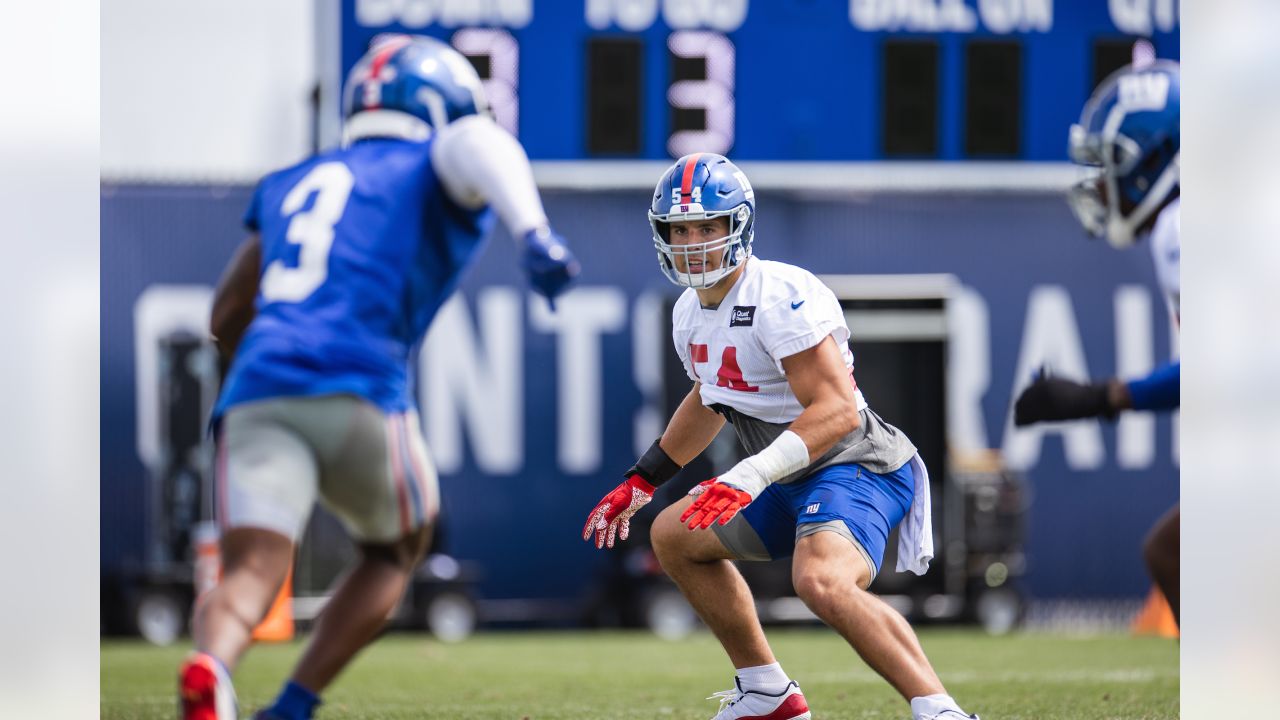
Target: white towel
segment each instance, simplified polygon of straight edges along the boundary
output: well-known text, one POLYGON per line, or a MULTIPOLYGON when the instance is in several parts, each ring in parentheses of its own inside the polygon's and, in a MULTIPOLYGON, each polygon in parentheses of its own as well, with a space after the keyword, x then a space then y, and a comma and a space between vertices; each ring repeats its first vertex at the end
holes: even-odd
POLYGON ((918 575, 924 575, 934 554, 933 534, 931 516, 930 482, 927 468, 917 452, 909 462, 914 476, 914 497, 911 505, 899 528, 898 554, 896 568, 898 572, 912 572, 918 575))

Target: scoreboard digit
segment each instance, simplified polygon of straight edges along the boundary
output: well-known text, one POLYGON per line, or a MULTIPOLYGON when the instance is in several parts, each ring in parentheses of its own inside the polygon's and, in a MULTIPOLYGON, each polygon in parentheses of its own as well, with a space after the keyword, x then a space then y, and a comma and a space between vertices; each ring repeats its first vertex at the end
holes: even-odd
POLYGON ((511 133, 519 135, 519 45, 511 33, 503 29, 479 28, 467 28, 456 31, 450 44, 472 62, 481 78, 484 90, 498 123, 511 133))
POLYGON ((668 36, 667 45, 671 58, 671 81, 667 93, 667 101, 671 110, 670 133, 667 143, 668 153, 674 158, 702 150, 726 155, 733 146, 735 121, 734 92, 735 54, 733 44, 723 34, 701 31, 678 31, 668 36))

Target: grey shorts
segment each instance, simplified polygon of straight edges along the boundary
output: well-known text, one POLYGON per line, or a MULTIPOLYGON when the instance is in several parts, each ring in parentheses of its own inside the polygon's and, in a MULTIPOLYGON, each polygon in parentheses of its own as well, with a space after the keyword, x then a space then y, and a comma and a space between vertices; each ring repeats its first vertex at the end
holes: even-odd
POLYGON ((255 527, 274 531, 298 541, 316 501, 322 502, 343 524, 356 542, 390 543, 434 520, 440 507, 438 477, 425 445, 416 412, 387 414, 365 400, 349 395, 276 398, 234 406, 224 415, 219 426, 215 472, 219 520, 224 528, 255 527))

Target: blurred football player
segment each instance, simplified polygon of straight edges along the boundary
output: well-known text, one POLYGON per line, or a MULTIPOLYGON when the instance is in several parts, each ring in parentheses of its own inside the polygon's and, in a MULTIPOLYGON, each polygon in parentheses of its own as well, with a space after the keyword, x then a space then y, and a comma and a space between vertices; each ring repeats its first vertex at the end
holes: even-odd
MULTIPOLYGON (((1103 237, 1113 246, 1121 250, 1148 236, 1157 276, 1175 323, 1180 315, 1180 204, 1179 199, 1180 101, 1179 64, 1166 60, 1142 62, 1135 51, 1135 64, 1118 70, 1099 85, 1084 107, 1079 123, 1071 127, 1069 144, 1072 161, 1094 169, 1091 176, 1070 189, 1069 202, 1080 223, 1093 237, 1103 237)), ((1180 362, 1161 366, 1144 378, 1126 381, 1115 378, 1088 384, 1042 374, 1015 400, 1015 425, 1023 426, 1039 422, 1099 417, 1113 419, 1124 410, 1169 411, 1180 406, 1180 362)), ((1179 509, 1176 505, 1151 529, 1144 546, 1144 557, 1153 578, 1170 605, 1175 621, 1179 618, 1180 580, 1179 543, 1179 509)))
POLYGON ((181 706, 186 720, 232 720, 236 713, 230 675, 286 577, 299 538, 317 499, 337 516, 359 548, 359 561, 338 584, 287 684, 272 705, 255 716, 267 720, 310 719, 322 691, 385 624, 422 554, 440 505, 436 474, 421 433, 408 378, 409 360, 433 318, 481 250, 495 212, 516 241, 533 290, 553 301, 579 270, 573 254, 548 224, 526 155, 517 141, 490 118, 480 79, 467 59, 443 43, 424 38, 394 35, 378 41, 350 72, 344 92, 344 146, 263 178, 244 217, 251 234, 232 259, 216 291, 211 326, 224 360, 232 359, 214 414, 217 450, 216 473, 224 573, 220 584, 200 601, 193 622, 196 650, 180 670, 181 706))
POLYGON ((764 718, 782 720, 812 717, 803 693, 778 662, 764 636, 749 589, 731 560, 763 561, 793 556, 793 587, 809 608, 833 628, 910 703, 915 719, 970 719, 946 692, 903 616, 866 590, 880 568, 889 532, 901 522, 898 569, 924 573, 933 554, 927 472, 909 438, 871 411, 854 381, 848 329, 836 296, 807 270, 752 256, 756 197, 744 173, 722 155, 703 153, 684 156, 661 176, 648 214, 662 272, 685 290, 673 309, 673 344, 693 384, 663 433, 589 515, 582 536, 603 548, 629 536, 631 516, 651 500, 655 489, 702 452, 729 420, 750 456, 662 511, 651 529, 652 545, 663 567, 721 643, 735 669, 734 688, 712 695, 722 703, 715 718, 764 718))

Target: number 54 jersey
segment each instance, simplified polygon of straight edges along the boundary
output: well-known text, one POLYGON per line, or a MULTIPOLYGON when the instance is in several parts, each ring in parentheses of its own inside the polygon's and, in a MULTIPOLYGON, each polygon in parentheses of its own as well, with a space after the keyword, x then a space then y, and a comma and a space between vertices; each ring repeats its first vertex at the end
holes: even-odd
POLYGON ((468 210, 450 200, 430 162, 433 140, 422 143, 377 138, 324 154, 264 177, 256 190, 243 222, 260 235, 262 259, 256 315, 241 342, 214 413, 215 419, 233 405, 271 397, 350 394, 362 397, 390 414, 410 408, 408 362, 412 350, 479 250, 493 220, 490 209, 468 210))
POLYGON ((815 346, 831 335, 842 353, 862 424, 807 468, 779 481, 792 482, 832 464, 858 463, 877 473, 893 472, 911 459, 916 450, 906 435, 871 412, 853 377, 854 358, 848 343, 850 335, 843 312, 834 294, 811 273, 796 266, 750 257, 734 286, 717 308, 702 308, 695 290, 687 289, 673 308, 673 341, 688 376, 700 385, 701 402, 729 419, 745 449, 754 454, 765 448, 795 420, 804 409, 792 391, 783 370, 782 359, 815 346))

